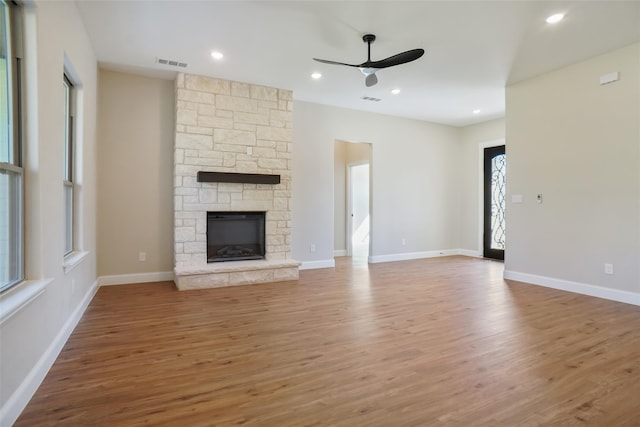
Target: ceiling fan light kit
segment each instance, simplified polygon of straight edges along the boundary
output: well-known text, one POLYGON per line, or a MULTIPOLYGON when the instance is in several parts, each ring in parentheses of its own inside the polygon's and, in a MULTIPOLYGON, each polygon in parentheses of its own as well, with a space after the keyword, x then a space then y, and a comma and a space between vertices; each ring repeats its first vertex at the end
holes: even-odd
POLYGON ((376 61, 371 61, 371 43, 375 42, 376 36, 372 34, 365 34, 363 37, 363 41, 367 43, 368 53, 367 61, 361 64, 350 64, 339 62, 315 58, 312 58, 316 61, 332 65, 340 65, 358 68, 366 76, 365 81, 365 86, 370 87, 377 84, 378 80, 375 74, 378 70, 389 67, 399 65, 413 61, 424 55, 424 49, 414 49, 397 54, 382 60, 376 61))

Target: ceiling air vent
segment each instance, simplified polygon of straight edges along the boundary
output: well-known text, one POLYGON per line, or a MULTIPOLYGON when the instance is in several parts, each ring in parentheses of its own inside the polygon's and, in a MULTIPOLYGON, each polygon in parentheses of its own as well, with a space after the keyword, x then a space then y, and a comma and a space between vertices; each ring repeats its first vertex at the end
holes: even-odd
POLYGON ((382 100, 379 98, 365 96, 364 95, 361 99, 374 102, 378 102, 382 100))
POLYGON ((165 59, 161 58, 157 58, 157 63, 164 65, 172 66, 175 67, 186 68, 187 64, 186 63, 174 60, 165 59))

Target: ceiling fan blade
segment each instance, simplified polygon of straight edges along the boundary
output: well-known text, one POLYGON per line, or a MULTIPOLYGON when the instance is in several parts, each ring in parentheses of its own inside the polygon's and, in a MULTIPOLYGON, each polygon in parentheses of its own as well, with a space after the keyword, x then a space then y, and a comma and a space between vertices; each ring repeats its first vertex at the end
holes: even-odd
POLYGON ((367 61, 361 64, 349 64, 335 61, 313 58, 315 61, 332 65, 340 65, 358 68, 366 76, 365 83, 368 88, 377 84, 378 80, 375 74, 377 70, 414 61, 424 55, 424 49, 414 49, 400 53, 379 61, 371 61, 371 44, 375 41, 376 37, 374 34, 365 34, 362 38, 367 45, 367 61))
POLYGON ((375 74, 376 73, 373 73, 366 76, 365 83, 367 87, 369 87, 374 86, 376 83, 377 85, 378 80, 375 74))
POLYGON ((313 58, 315 61, 327 64, 336 65, 341 65, 353 67, 358 67, 358 65, 356 65, 344 63, 334 61, 326 60, 315 58, 313 58))
POLYGON ((421 57, 425 53, 424 49, 414 49, 400 53, 379 61, 373 61, 367 64, 368 67, 380 69, 398 65, 413 61, 421 57))

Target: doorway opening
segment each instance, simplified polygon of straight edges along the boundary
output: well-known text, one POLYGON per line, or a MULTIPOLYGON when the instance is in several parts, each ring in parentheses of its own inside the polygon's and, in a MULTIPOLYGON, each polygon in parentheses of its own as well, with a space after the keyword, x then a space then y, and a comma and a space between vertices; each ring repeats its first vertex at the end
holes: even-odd
POLYGON ((334 257, 351 257, 351 263, 355 265, 367 265, 373 236, 370 218, 371 204, 371 190, 370 179, 372 168, 372 148, 370 143, 356 143, 341 141, 334 141, 334 257))
POLYGON ((483 222, 483 257, 504 260, 504 255, 506 239, 506 224, 505 220, 506 200, 506 160, 505 145, 484 148, 484 183, 483 187, 484 197, 483 222))

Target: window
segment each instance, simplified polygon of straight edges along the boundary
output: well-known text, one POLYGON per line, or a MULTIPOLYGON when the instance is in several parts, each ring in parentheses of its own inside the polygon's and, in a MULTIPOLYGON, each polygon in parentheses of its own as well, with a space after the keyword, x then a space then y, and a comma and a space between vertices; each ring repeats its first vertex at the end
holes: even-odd
POLYGON ((20 79, 21 63, 16 47, 20 34, 18 9, 7 2, 0 0, 0 292, 23 280, 24 276, 23 259, 23 181, 21 128, 20 79))
POLYGON ((64 252, 65 256, 73 252, 74 248, 74 144, 74 134, 73 130, 74 108, 74 98, 73 85, 65 73, 63 80, 64 98, 64 130, 63 134, 64 138, 64 171, 63 175, 64 201, 64 252))

